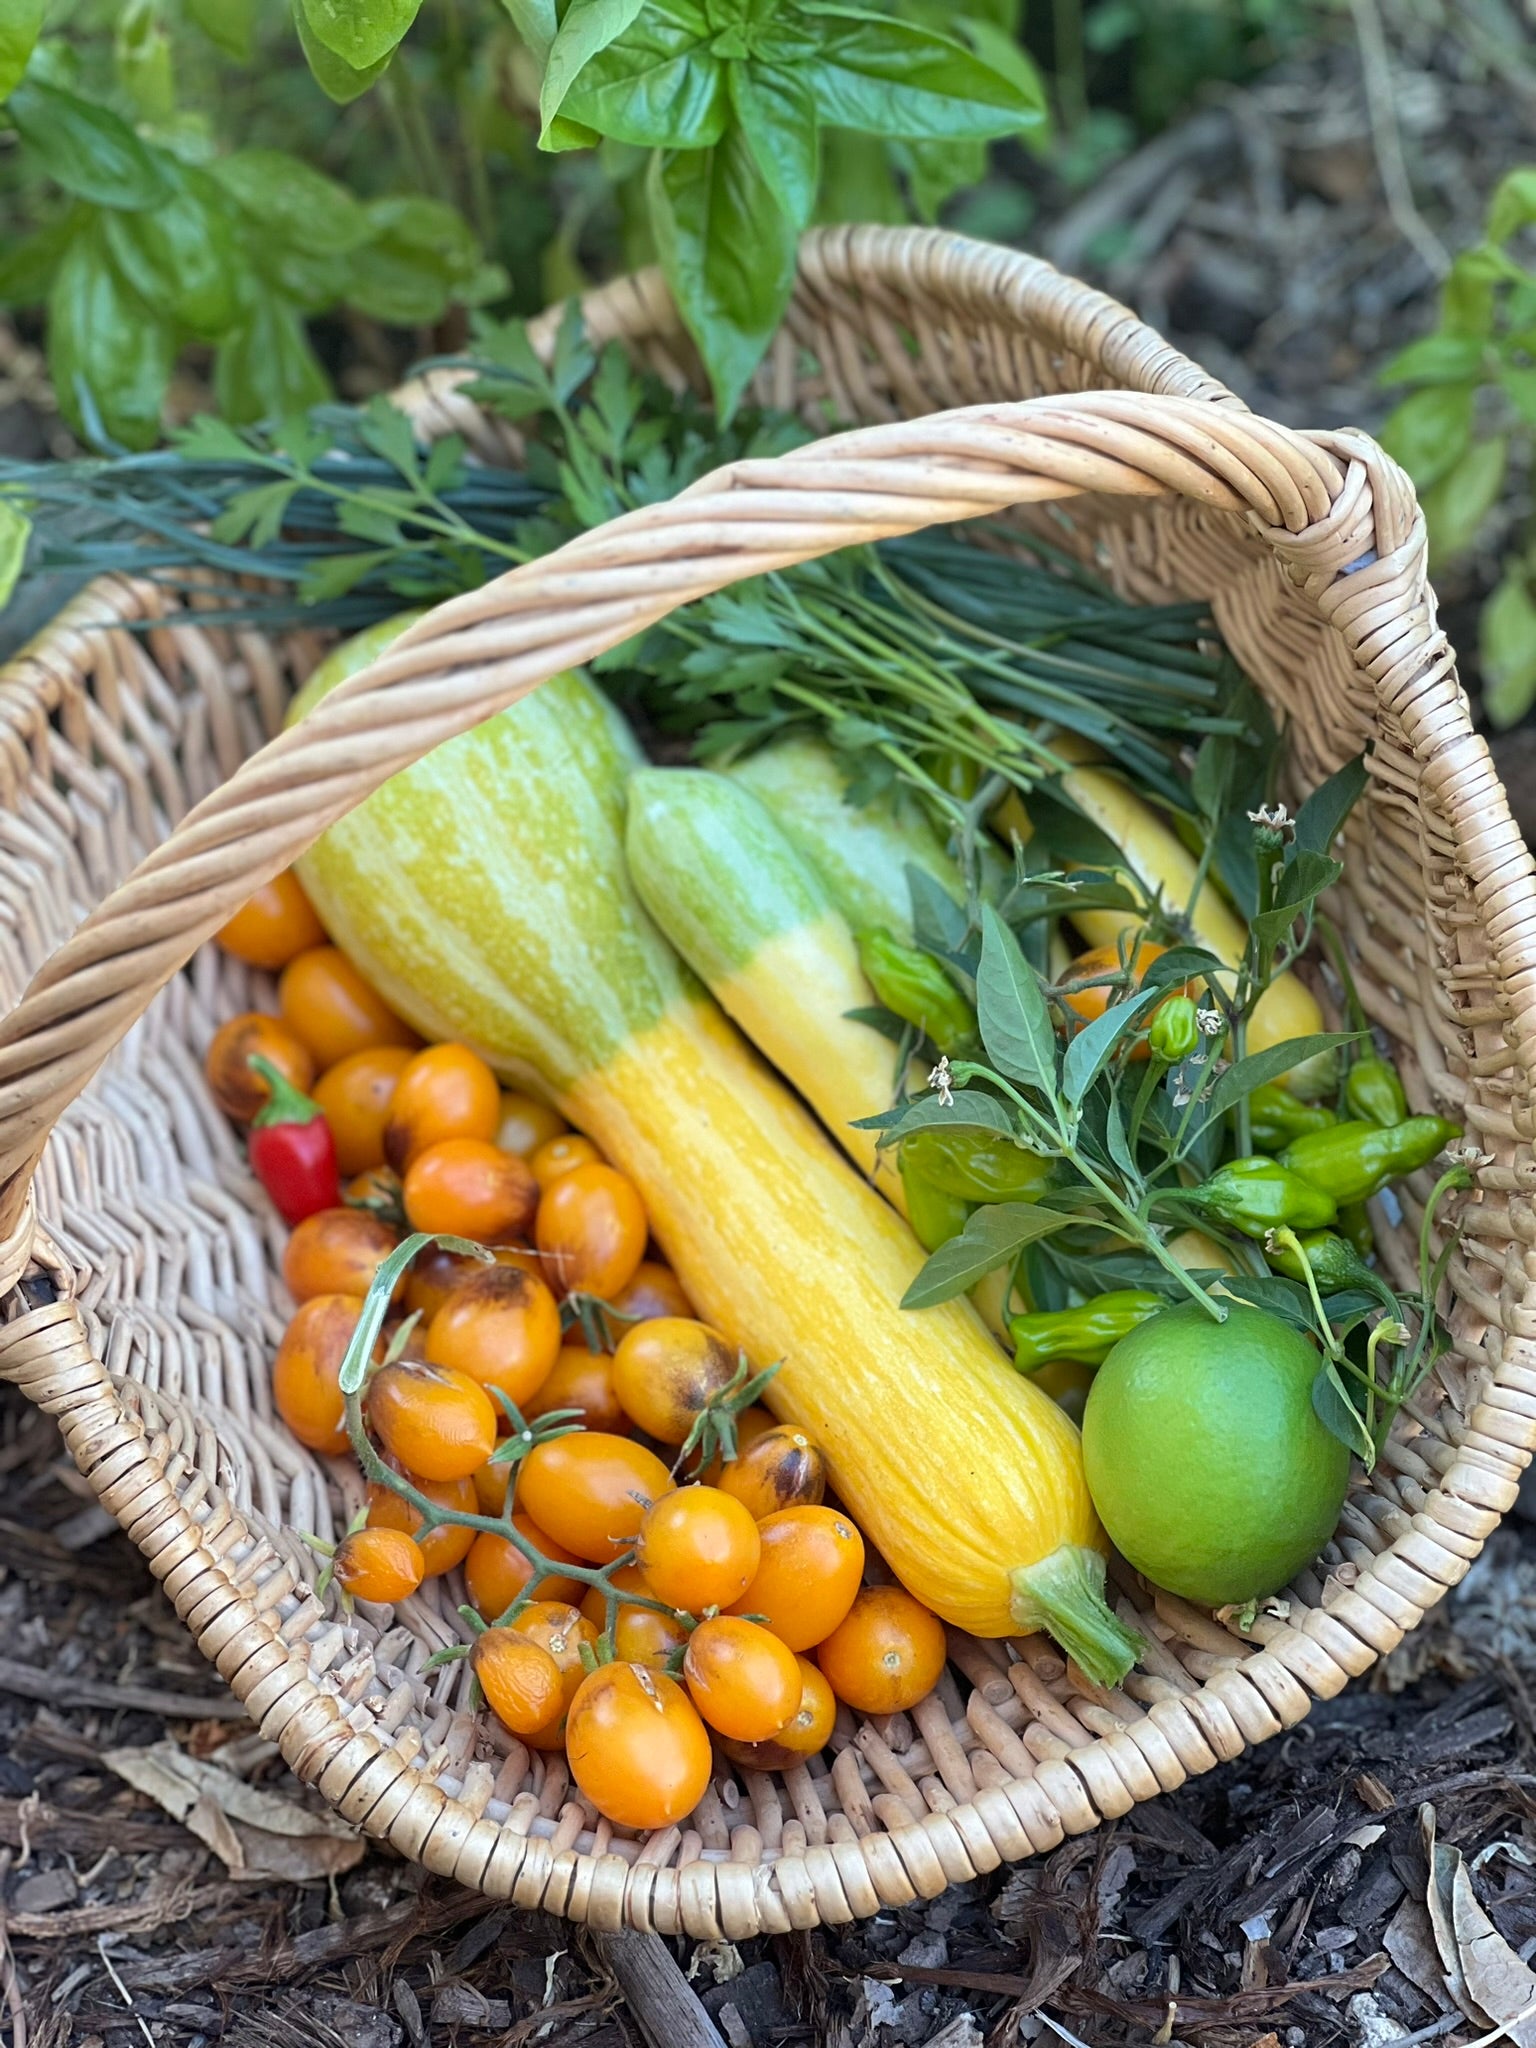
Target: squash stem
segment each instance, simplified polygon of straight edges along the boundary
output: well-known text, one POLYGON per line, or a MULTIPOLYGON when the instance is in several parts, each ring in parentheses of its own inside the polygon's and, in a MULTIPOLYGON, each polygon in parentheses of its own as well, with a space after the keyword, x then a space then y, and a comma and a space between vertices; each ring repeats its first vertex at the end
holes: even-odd
POLYGON ((1145 1648, 1142 1638, 1119 1621, 1104 1598, 1106 1562, 1099 1551, 1067 1543, 1029 1567, 1019 1567, 1010 1573, 1012 1615, 1022 1633, 1045 1629, 1094 1684, 1117 1686, 1145 1648))

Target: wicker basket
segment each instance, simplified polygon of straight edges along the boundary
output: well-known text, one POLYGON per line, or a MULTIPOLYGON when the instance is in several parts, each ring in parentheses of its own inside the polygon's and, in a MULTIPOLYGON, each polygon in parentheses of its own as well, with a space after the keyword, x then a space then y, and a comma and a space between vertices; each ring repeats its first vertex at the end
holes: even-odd
MULTIPOLYGON (((0 680, 0 1369, 57 1418, 79 1467, 152 1564, 188 1628, 295 1770, 363 1829, 465 1884, 597 1924, 737 1937, 865 1915, 1058 1843, 1291 1725, 1396 1644, 1462 1575, 1509 1504, 1536 1437, 1536 1161, 1532 1157, 1536 896, 1529 859, 1462 696, 1425 577, 1424 526, 1403 475, 1359 433, 1292 433, 1256 417, 1118 306, 1034 261, 936 232, 861 229, 811 235, 790 312, 758 380, 761 397, 863 430, 724 473, 437 610, 297 729, 275 739, 287 695, 323 650, 317 635, 215 631, 144 583, 98 582, 0 680), (633 1840, 597 1820, 554 1759, 539 1759, 462 1707, 463 1666, 421 1672, 452 1629, 450 1595, 428 1589, 390 1617, 344 1619, 313 1596, 296 1530, 330 1536, 351 1500, 273 1421, 268 1364, 283 1322, 277 1231, 200 1079, 199 1056, 218 1022, 271 989, 203 943, 248 895, 393 770, 699 593, 845 544, 1017 506, 1139 598, 1201 597, 1288 729, 1294 795, 1368 742, 1371 786, 1349 829, 1348 878, 1335 903, 1370 1015, 1390 1034, 1416 1108, 1458 1116, 1485 1157, 1450 1276, 1455 1347, 1347 1508, 1327 1556, 1249 1636, 1121 1574, 1121 1605, 1151 1646, 1120 1692, 1083 1690, 1043 1638, 1006 1647, 955 1638, 951 1673, 912 1715, 859 1725, 845 1715, 827 1760, 780 1777, 723 1772, 685 1828, 633 1840)), ((665 294, 649 275, 594 295, 588 323, 675 380, 696 374, 665 294)), ((425 433, 457 429, 495 460, 506 435, 440 378, 405 394, 425 433)), ((1419 1219, 1415 1183, 1382 1235, 1388 1270, 1407 1278, 1419 1219)))

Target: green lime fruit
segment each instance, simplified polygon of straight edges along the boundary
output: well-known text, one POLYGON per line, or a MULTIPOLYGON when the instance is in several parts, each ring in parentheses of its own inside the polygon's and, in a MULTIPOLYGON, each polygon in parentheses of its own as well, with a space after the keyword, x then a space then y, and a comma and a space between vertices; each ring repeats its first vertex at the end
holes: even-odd
POLYGON ((1090 1492, 1108 1535, 1128 1561, 1157 1586, 1208 1607, 1245 1603, 1275 1591, 1318 1554, 1335 1529, 1349 1479, 1350 1453, 1322 1424, 1312 1407, 1312 1386, 1321 1362, 1317 1349, 1300 1331, 1264 1310, 1234 1302, 1220 1325, 1192 1301, 1159 1313, 1122 1338, 1100 1368, 1088 1397, 1082 1426, 1085 1469, 1090 1492))

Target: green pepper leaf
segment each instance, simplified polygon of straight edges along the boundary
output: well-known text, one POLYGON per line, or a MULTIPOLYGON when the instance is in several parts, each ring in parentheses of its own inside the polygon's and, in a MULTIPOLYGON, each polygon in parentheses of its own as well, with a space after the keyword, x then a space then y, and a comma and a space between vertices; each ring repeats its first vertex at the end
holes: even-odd
POLYGON ((1361 1416, 1352 1401, 1333 1362, 1325 1360, 1314 1379, 1311 1398, 1314 1412, 1325 1428, 1354 1455, 1359 1456, 1368 1471, 1374 1466, 1376 1455, 1375 1446, 1361 1416))
POLYGON ((302 319, 291 303, 263 291, 242 322, 220 346, 215 365, 214 391, 221 413, 238 424, 306 411, 332 396, 330 384, 309 343, 302 319))
POLYGON ((166 158, 141 140, 129 125, 111 111, 50 84, 29 77, 16 87, 9 100, 9 111, 21 139, 38 164, 64 190, 107 209, 141 209, 164 204, 172 196, 166 158))
POLYGON ((1075 1033, 1066 1049, 1061 1071, 1062 1098, 1075 1109, 1082 1101, 1110 1059, 1116 1046, 1153 1004, 1163 999, 1161 989, 1142 989, 1128 999, 1111 1004, 1104 1012, 1075 1033))
POLYGON ((7 99, 23 77, 42 28, 47 0, 0 0, 0 101, 7 99))
POLYGON ((209 169, 238 207, 258 225, 264 240, 325 258, 346 255, 368 241, 373 231, 365 208, 347 190, 290 154, 274 150, 250 149, 216 160, 209 169))
POLYGON ((1152 961, 1140 975, 1140 986, 1144 989, 1164 988, 1202 978, 1208 980, 1226 971, 1226 964, 1205 948, 1193 945, 1173 946, 1152 961))
POLYGON ((819 126, 814 98, 807 83, 791 67, 736 63, 727 67, 731 105, 758 170, 783 212, 799 231, 807 224, 813 212, 820 173, 819 126))
POLYGON ((993 1269, 1011 1261, 1026 1244, 1065 1228, 1077 1220, 1033 1204, 1003 1203, 983 1205, 970 1216, 961 1233, 932 1253, 900 1301, 902 1309, 915 1310, 937 1305, 961 1295, 993 1269))
POLYGON ((879 1130, 882 1145, 924 1129, 937 1126, 977 1128, 1005 1136, 1017 1143, 1013 1121, 1004 1102, 980 1089, 955 1089, 948 1105, 935 1093, 919 1096, 882 1113, 855 1121, 851 1128, 879 1130))
POLYGON ((1303 1284, 1278 1275, 1243 1274, 1221 1275, 1222 1291, 1241 1301, 1269 1312, 1315 1340, 1317 1327, 1309 1296, 1303 1284))
POLYGON ((1344 1045, 1357 1042, 1364 1034, 1351 1032, 1323 1032, 1286 1040, 1240 1059, 1227 1068, 1217 1080, 1208 1101, 1208 1116, 1215 1118, 1228 1111, 1259 1087, 1274 1082, 1309 1059, 1344 1045))
POLYGON ((177 165, 174 172, 175 190, 164 205, 142 211, 105 213, 102 218, 107 250, 121 275, 144 301, 202 340, 217 341, 240 319, 239 260, 232 210, 218 183, 195 167, 177 165))
POLYGON ((305 9, 304 0, 293 0, 293 17, 302 52, 312 76, 329 99, 337 105, 347 105, 369 90, 385 72, 393 60, 393 47, 367 66, 354 67, 325 44, 316 33, 305 9))
POLYGON ((1342 863, 1309 849, 1293 848, 1281 872, 1277 886, 1277 900, 1271 909, 1256 913, 1250 920, 1250 930, 1264 945, 1279 946, 1297 920, 1305 914, 1318 896, 1338 879, 1342 871, 1342 863))
POLYGON ((1295 820, 1295 845, 1299 852, 1329 857, 1335 839, 1366 787, 1368 779, 1363 755, 1359 755, 1342 765, 1302 802, 1295 820))
POLYGON ((739 127, 732 125, 714 148, 655 154, 648 183, 652 223, 664 273, 683 320, 704 359, 721 417, 730 418, 778 325, 793 286, 797 244, 795 230, 763 178, 739 127))
POLYGON ((315 39, 356 73, 386 60, 413 25, 422 0, 298 0, 315 39))
POLYGON ((812 4, 803 7, 804 18, 821 33, 819 50, 802 67, 822 118, 834 126, 882 136, 944 143, 995 138, 1041 121, 1044 110, 1038 87, 1027 91, 1023 78, 994 67, 954 38, 891 16, 854 8, 812 4))
POLYGON ((1030 792, 1027 807, 1034 836, 1030 842, 1032 850, 1037 840, 1054 867, 1065 863, 1091 868, 1103 874, 1127 874, 1126 857, 1116 841, 1072 805, 1061 793, 1059 781, 1053 779, 1030 792))
MULTIPOLYGON (((642 0, 570 0, 548 52, 540 94, 541 148, 552 150, 590 145, 593 131, 582 131, 579 123, 561 118, 566 98, 589 64, 627 31, 641 13, 642 0)), ((708 23, 700 9, 688 8, 695 41, 701 41, 708 32, 708 23)))
POLYGON ((970 927, 965 911, 930 871, 908 862, 904 869, 911 905, 911 921, 914 944, 942 959, 956 961, 969 935, 970 927))
POLYGON ((1012 1080, 1054 1097, 1057 1083, 1057 1041, 1039 977, 1025 959, 1015 937, 990 905, 982 906, 982 948, 976 983, 978 1020, 984 1046, 998 1070, 1012 1080))

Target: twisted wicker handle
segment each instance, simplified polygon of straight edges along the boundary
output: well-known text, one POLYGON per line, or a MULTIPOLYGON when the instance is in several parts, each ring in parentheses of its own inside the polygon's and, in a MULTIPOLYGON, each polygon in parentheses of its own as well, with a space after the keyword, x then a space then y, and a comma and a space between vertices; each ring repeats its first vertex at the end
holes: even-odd
MULTIPOLYGON (((507 706, 553 674, 588 660, 702 594, 856 544, 1087 492, 1150 498, 1172 494, 1248 519, 1320 589, 1361 558, 1407 545, 1418 523, 1410 489, 1365 437, 1300 435, 1245 413, 1186 400, 1109 391, 976 407, 840 434, 772 460, 742 461, 709 475, 672 501, 638 510, 435 610, 205 799, 44 965, 0 1029, 0 1241, 17 1232, 29 1179, 52 1125, 163 986, 251 894, 395 772, 507 706)), ((1394 588, 1422 578, 1422 560, 1396 563, 1394 588)))

